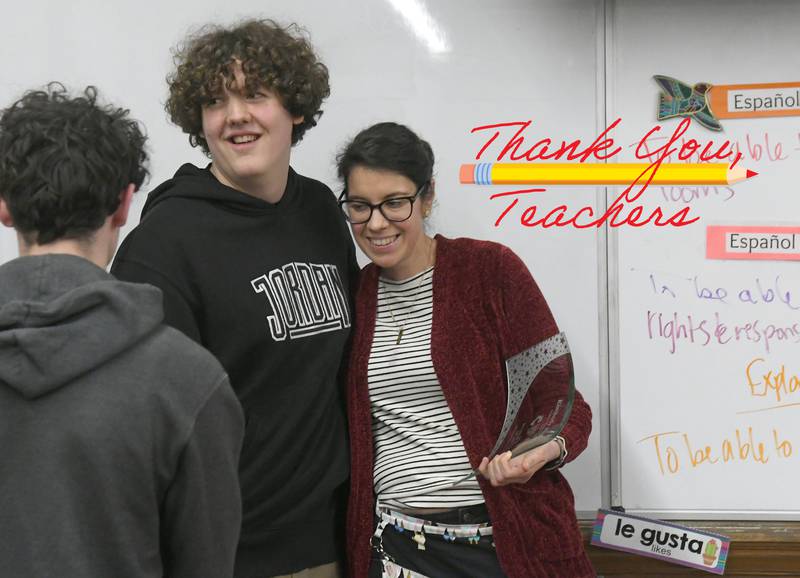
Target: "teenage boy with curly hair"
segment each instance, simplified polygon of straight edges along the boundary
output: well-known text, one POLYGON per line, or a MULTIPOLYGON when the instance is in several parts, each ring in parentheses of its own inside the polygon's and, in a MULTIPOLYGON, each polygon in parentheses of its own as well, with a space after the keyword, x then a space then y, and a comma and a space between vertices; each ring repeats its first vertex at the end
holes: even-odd
POLYGON ((0 574, 13 577, 57 576, 61 578, 218 578, 231 577, 242 516, 237 468, 244 427, 243 414, 222 367, 209 353, 177 331, 164 325, 160 293, 155 287, 118 281, 104 270, 111 259, 133 195, 147 175, 144 134, 126 110, 98 104, 96 90, 90 87, 74 98, 59 84, 50 84, 46 90, 31 91, 0 114, 0 222, 16 229, 21 257, 0 266, 0 514, 0 574))
POLYGON ((289 165, 291 149, 317 121, 329 91, 327 70, 297 26, 283 27, 272 21, 251 20, 231 27, 210 26, 189 37, 175 52, 175 71, 168 79, 170 93, 166 108, 171 118, 212 160, 206 168, 184 164, 173 177, 149 194, 140 223, 121 246, 111 271, 120 278, 157 285, 165 294, 166 321, 211 350, 227 370, 246 415, 246 435, 239 469, 244 505, 242 532, 236 562, 236 578, 259 578, 305 572, 304 576, 338 577, 348 465, 345 418, 337 376, 351 325, 349 301, 351 277, 357 268, 353 244, 329 187, 296 173, 289 165))

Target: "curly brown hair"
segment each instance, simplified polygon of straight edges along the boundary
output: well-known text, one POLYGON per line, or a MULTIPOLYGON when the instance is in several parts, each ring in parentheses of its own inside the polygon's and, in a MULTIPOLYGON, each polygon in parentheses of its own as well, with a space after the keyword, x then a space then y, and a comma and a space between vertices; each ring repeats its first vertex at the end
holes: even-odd
POLYGON ((187 133, 191 146, 199 146, 209 156, 208 145, 203 135, 202 118, 202 107, 222 91, 223 82, 229 89, 235 81, 232 64, 239 62, 245 77, 245 89, 252 92, 264 86, 278 94, 285 109, 294 117, 303 116, 303 121, 293 126, 292 145, 298 143, 308 129, 316 125, 322 113, 321 104, 330 94, 328 69, 318 58, 301 28, 294 23, 282 28, 275 20, 246 20, 229 28, 217 25, 207 25, 185 39, 174 51, 175 71, 167 77, 169 96, 165 107, 172 121, 187 133))
POLYGON ((82 93, 73 97, 62 84, 53 81, 43 90, 28 91, 22 97, 0 113, 0 195, 7 204, 17 230, 27 244, 45 245, 60 239, 85 239, 91 236, 119 206, 121 192, 131 182, 138 189, 147 177, 148 156, 145 148, 146 138, 143 126, 129 116, 129 110, 98 103, 98 90, 92 86, 86 87, 82 93))

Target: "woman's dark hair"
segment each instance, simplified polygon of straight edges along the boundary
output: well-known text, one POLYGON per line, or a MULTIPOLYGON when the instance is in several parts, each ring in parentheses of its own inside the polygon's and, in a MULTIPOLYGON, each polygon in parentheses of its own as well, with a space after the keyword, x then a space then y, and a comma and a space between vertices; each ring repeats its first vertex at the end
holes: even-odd
MULTIPOLYGON (((418 188, 431 181, 433 172, 434 156, 431 146, 406 126, 392 122, 383 122, 371 126, 358 133, 343 149, 337 157, 338 176, 343 182, 346 190, 348 177, 353 169, 359 166, 371 169, 391 171, 402 175, 414 182, 418 188)), ((422 194, 429 195, 430 188, 422 194)))
POLYGON ((0 113, 0 195, 7 205, 16 229, 28 244, 47 244, 60 239, 84 239, 101 227, 106 218, 118 208, 122 191, 132 182, 138 190, 148 173, 146 166, 148 158, 144 148, 146 137, 137 121, 128 117, 129 110, 97 105, 97 89, 89 85, 79 97, 71 98, 61 83, 50 83, 45 90, 31 91, 0 113))
POLYGON ((209 155, 208 145, 203 135, 202 118, 202 107, 222 92, 223 84, 230 89, 235 80, 232 64, 240 63, 245 77, 245 90, 253 92, 264 86, 277 94, 282 104, 292 117, 303 116, 303 121, 293 127, 292 144, 299 142, 307 130, 315 125, 322 114, 321 103, 330 95, 328 69, 318 58, 310 43, 296 24, 283 27, 271 20, 247 20, 229 28, 216 25, 207 25, 189 37, 174 50, 175 71, 168 77, 169 95, 166 105, 170 120, 187 132, 191 146, 198 146, 209 155))

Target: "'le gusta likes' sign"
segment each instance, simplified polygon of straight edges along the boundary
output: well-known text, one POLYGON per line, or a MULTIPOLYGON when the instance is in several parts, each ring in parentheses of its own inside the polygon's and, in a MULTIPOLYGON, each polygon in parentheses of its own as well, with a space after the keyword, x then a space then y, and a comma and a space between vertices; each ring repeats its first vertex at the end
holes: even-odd
POLYGON ((607 510, 599 510, 593 532, 592 541, 593 545, 651 557, 717 574, 723 574, 730 544, 730 540, 726 537, 681 526, 607 510))

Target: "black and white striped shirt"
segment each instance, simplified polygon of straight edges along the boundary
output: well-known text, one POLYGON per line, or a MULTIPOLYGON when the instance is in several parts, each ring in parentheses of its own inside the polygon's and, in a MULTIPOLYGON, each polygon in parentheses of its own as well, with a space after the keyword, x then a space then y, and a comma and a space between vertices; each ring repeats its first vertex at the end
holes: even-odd
POLYGON ((381 278, 378 290, 376 327, 368 367, 369 388, 375 449, 374 488, 380 505, 401 508, 456 507, 477 504, 484 501, 480 488, 474 477, 456 484, 471 472, 462 440, 446 401, 434 370, 430 352, 432 317, 432 282, 434 269, 431 268, 401 283, 381 278))

